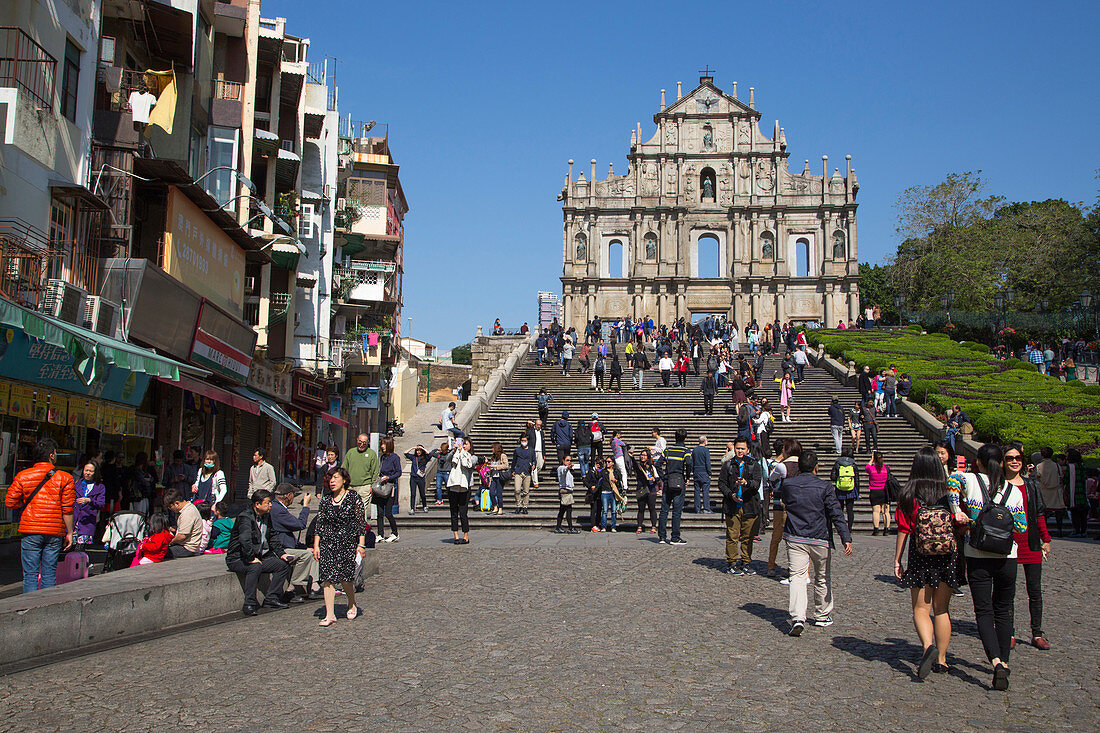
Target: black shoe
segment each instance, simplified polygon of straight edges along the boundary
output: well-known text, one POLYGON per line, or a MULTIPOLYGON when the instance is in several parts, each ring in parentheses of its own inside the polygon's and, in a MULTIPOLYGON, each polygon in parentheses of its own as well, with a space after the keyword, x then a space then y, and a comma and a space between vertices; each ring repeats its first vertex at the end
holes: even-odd
POLYGON ((469 540, 467 539, 460 539, 462 538, 455 540, 454 544, 459 545, 465 545, 469 544, 469 540))
POLYGON ((267 607, 279 609, 284 609, 289 608, 289 604, 277 599, 265 599, 261 605, 264 607, 267 607))
POLYGON ((254 616, 258 615, 258 607, 254 604, 245 604, 242 608, 242 613, 246 616, 254 616))
POLYGON ((567 532, 569 534, 580 534, 580 530, 574 528, 570 528, 567 532))
POLYGON ((950 668, 946 665, 936 662, 932 668, 933 673, 940 674, 944 674, 948 673, 950 668))
POLYGON ((306 600, 305 595, 301 595, 296 593, 291 593, 288 598, 284 596, 285 600, 288 604, 303 604, 306 600))
POLYGON ((557 534, 563 534, 566 532, 559 526, 554 529, 553 532, 557 534))
POLYGON ((918 678, 922 680, 926 679, 931 672, 933 664, 936 660, 937 653, 937 649, 935 645, 930 645, 924 652, 920 661, 917 674, 918 678))
POLYGON ((1002 664, 997 664, 994 669, 992 686, 994 690, 1005 691, 1009 689, 1009 678, 1010 670, 1002 664))

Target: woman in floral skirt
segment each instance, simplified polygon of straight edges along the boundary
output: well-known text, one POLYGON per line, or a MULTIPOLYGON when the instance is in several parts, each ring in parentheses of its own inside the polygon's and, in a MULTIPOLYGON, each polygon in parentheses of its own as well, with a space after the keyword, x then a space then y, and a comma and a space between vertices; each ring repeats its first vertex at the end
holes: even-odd
POLYGON ((322 498, 315 529, 313 553, 319 564, 319 581, 323 588, 326 615, 319 625, 323 627, 329 626, 336 621, 334 607, 336 591, 335 584, 340 583, 347 598, 347 619, 352 620, 359 614, 355 601, 355 580, 358 563, 365 557, 366 541, 366 518, 362 500, 357 492, 349 491, 350 477, 345 468, 337 468, 330 471, 328 478, 329 493, 322 498))

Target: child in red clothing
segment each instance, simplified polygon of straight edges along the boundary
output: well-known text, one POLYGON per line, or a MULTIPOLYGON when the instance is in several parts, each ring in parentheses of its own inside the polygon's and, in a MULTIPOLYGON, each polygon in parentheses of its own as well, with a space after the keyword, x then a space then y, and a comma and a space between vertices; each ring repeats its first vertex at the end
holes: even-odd
POLYGON ((174 534, 171 530, 171 525, 166 514, 158 513, 151 517, 149 527, 149 535, 140 544, 131 567, 147 564, 158 563, 163 561, 174 534))

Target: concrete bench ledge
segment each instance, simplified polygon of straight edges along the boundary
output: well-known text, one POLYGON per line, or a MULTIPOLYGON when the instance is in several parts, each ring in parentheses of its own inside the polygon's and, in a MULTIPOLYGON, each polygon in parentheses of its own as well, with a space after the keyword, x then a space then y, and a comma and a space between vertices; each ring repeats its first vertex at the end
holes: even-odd
MULTIPOLYGON (((0 600, 0 664, 7 664, 122 638, 204 620, 240 610, 243 600, 241 583, 237 575, 227 571, 224 555, 204 555, 116 571, 39 591, 0 600)), ((379 574, 378 550, 367 549, 365 576, 379 574)))

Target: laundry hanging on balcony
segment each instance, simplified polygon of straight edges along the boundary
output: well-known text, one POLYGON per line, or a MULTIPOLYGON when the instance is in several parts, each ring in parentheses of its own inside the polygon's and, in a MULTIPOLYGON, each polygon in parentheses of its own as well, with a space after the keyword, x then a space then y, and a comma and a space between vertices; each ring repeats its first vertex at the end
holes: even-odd
POLYGON ((146 70, 145 77, 156 84, 157 101, 149 114, 147 127, 145 131, 146 138, 150 133, 149 127, 156 125, 162 127, 168 134, 172 134, 176 104, 177 92, 174 64, 172 69, 165 71, 146 70))

